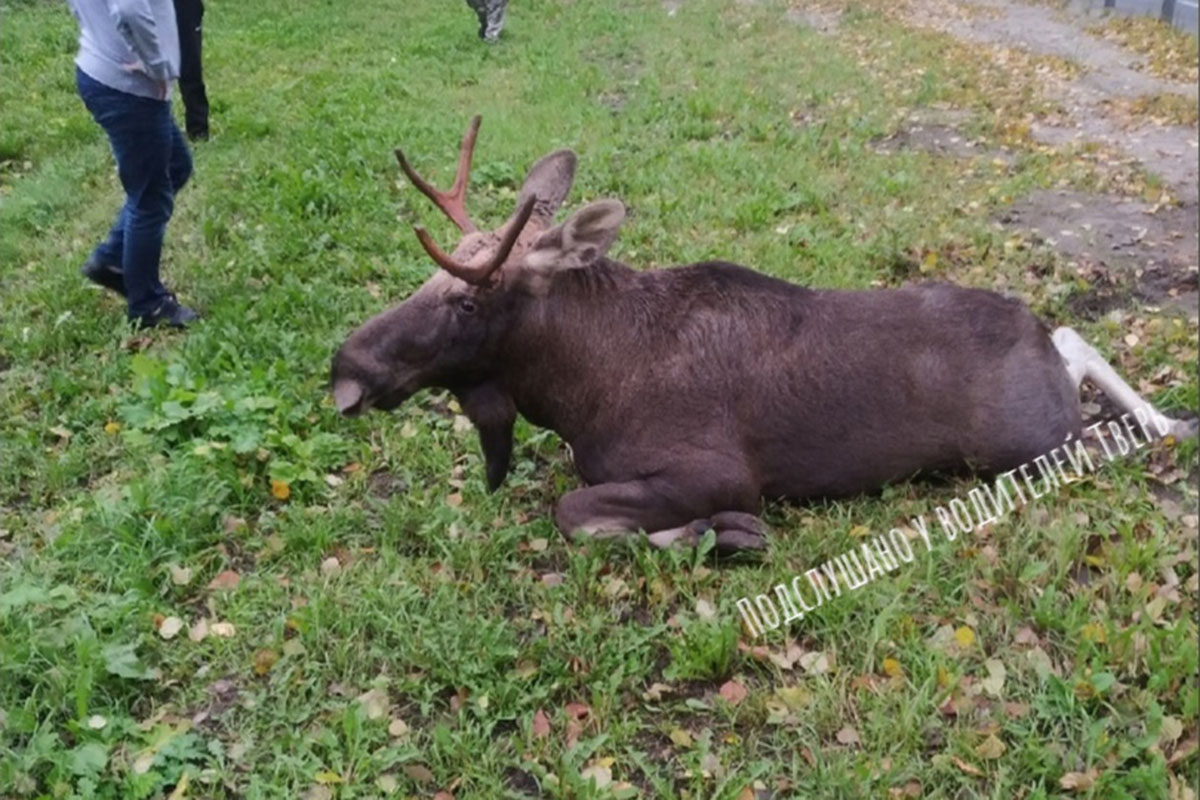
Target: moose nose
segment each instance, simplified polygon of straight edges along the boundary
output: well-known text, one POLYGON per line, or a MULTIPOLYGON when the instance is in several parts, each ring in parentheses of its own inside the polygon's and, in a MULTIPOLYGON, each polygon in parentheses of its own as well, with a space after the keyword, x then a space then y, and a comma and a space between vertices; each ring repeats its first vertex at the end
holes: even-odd
POLYGON ((339 412, 345 416, 354 416, 361 413, 365 394, 363 387, 358 381, 351 379, 341 379, 335 382, 333 389, 334 400, 339 412))

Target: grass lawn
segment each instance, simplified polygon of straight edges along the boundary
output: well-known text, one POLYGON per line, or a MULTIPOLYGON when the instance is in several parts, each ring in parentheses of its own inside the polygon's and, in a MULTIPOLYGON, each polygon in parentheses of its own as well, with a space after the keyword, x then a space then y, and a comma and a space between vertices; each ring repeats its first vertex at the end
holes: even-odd
POLYGON ((554 531, 548 510, 576 482, 560 440, 521 422, 509 481, 489 496, 475 434, 449 397, 424 393, 393 414, 340 420, 326 391, 330 358, 349 330, 420 285, 433 269, 410 230, 418 219, 449 244, 452 229, 401 176, 391 152, 398 144, 435 184, 449 184, 460 134, 473 113, 484 115, 469 198, 476 219, 496 225, 510 213, 525 169, 546 151, 572 146, 581 159, 569 210, 597 197, 619 196, 632 211, 613 255, 642 268, 719 257, 813 286, 857 287, 935 278, 1016 292, 1050 322, 1074 324, 1165 410, 1197 409, 1196 321, 1132 305, 1119 316, 1075 317, 1071 300, 1088 285, 1052 251, 994 223, 1004 208, 1033 190, 1060 187, 1158 198, 1157 178, 1084 149, 1051 152, 1028 141, 1029 121, 1055 111, 1038 93, 1038 71, 1071 66, 1017 56, 1001 71, 977 48, 897 25, 879 0, 855 4, 829 36, 794 21, 779 2, 624 0, 514 0, 502 44, 483 46, 465 2, 445 0, 208 1, 205 48, 215 138, 195 148, 196 173, 168 230, 164 275, 206 318, 189 333, 129 334, 120 304, 82 281, 77 268, 115 214, 120 195, 107 143, 73 91, 74 24, 63 2, 0 1, 0 797, 99 798, 634 797, 1195 798, 1198 702, 1196 446, 1156 444, 931 553, 794 624, 754 640, 741 629, 736 603, 960 495, 974 483, 907 483, 852 502, 767 507, 773 546, 760 562, 719 563, 702 553, 659 552, 642 545, 570 546, 554 531), (878 147, 915 110, 956 111, 984 155, 959 158, 878 147))

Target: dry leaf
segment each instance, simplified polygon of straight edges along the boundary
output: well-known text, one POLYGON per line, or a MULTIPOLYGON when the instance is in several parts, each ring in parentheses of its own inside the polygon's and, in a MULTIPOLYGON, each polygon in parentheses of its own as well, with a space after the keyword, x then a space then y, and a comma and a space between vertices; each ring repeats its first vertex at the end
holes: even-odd
POLYGON ((599 764, 595 764, 582 770, 580 774, 583 779, 594 781, 597 788, 602 789, 608 786, 612 781, 612 773, 610 767, 599 764))
POLYGON ((278 655, 271 649, 265 648, 257 651, 253 658, 253 667, 255 674, 262 676, 266 675, 278 660, 278 655))
POLYGON ((732 705, 737 705, 745 699, 748 693, 744 686, 733 680, 729 680, 719 688, 719 695, 732 705))
POLYGON ((1073 772, 1069 772, 1065 774, 1060 778, 1059 783, 1061 788, 1081 792, 1088 791, 1094 784, 1099 773, 1093 769, 1085 773, 1073 772))
POLYGON ((419 783, 429 783, 435 780, 434 774, 425 766, 421 764, 412 764, 405 767, 405 773, 413 780, 419 783))
POLYGON ((883 673, 892 678, 901 678, 904 674, 903 669, 899 661, 893 658, 885 658, 882 664, 883 673))
POLYGON ((107 719, 100 715, 91 715, 87 721, 87 727, 92 730, 99 730, 104 728, 107 724, 107 719))
POLYGON ((212 634, 220 637, 229 638, 234 636, 236 632, 234 625, 228 622, 216 622, 211 624, 210 629, 212 634))
POLYGON ((452 507, 460 507, 463 502, 463 498, 462 493, 456 492, 447 496, 445 502, 452 507))
POLYGON ((285 501, 289 499, 291 492, 290 485, 284 481, 272 479, 270 482, 272 496, 281 501, 285 501))
POLYGON ((657 701, 661 700, 663 695, 673 691, 673 687, 666 684, 655 682, 642 695, 643 699, 649 701, 657 701))
POLYGON ((388 727, 388 734, 396 738, 402 737, 408 734, 410 729, 406 722, 402 719, 397 717, 392 719, 388 727))
POLYGON ((309 788, 302 796, 302 800, 332 800, 333 796, 332 790, 323 785, 318 785, 309 788))
POLYGON ((853 727, 846 725, 836 734, 836 738, 839 743, 847 745, 861 745, 861 740, 858 733, 853 727))
POLYGON ((209 627, 206 619, 201 618, 190 627, 188 633, 188 638, 193 642, 201 642, 209 635, 209 627))
POLYGON ((545 538, 536 538, 529 541, 528 545, 530 550, 534 552, 542 552, 548 549, 549 541, 545 538))
POLYGON ((395 792, 398 787, 398 782, 395 776, 390 773, 385 773, 376 778, 376 785, 383 793, 388 794, 395 792))
POLYGON ((549 735, 551 728, 550 722, 543 710, 539 708, 533 715, 531 727, 532 729, 532 735, 534 739, 539 739, 544 738, 549 735))
POLYGON ((713 620, 716 616, 716 612, 712 605, 706 600, 702 598, 697 600, 695 607, 695 612, 700 619, 707 620, 713 620))
POLYGON ((363 705, 367 718, 371 720, 380 719, 386 715, 390 706, 390 701, 387 694, 384 690, 376 688, 362 694, 356 698, 357 702, 363 705))
POLYGON ((981 777, 985 774, 980 769, 956 756, 951 756, 951 761, 962 771, 967 774, 975 776, 981 777))
POLYGON ((320 567, 321 574, 327 577, 333 576, 339 572, 341 568, 341 564, 337 557, 330 556, 322 561, 320 567))
POLYGON ((210 581, 208 588, 211 590, 233 590, 237 589, 240 582, 240 576, 236 571, 230 570, 226 570, 221 572, 210 581))
POLYGON ((975 748, 975 752, 982 758, 992 760, 1000 758, 1007 749, 1003 742, 994 734, 987 736, 987 738, 975 748))
POLYGON ((159 635, 165 640, 169 640, 175 637, 184 627, 184 623, 179 617, 173 616, 169 616, 164 619, 158 629, 159 635))
POLYGON ((800 665, 807 674, 814 675, 824 674, 829 671, 830 664, 828 656, 822 652, 814 651, 806 653, 800 657, 799 661, 800 665))
POLYGON ((169 568, 173 584, 179 586, 186 586, 192 580, 192 570, 188 568, 179 567, 175 565, 170 565, 169 568))
POLYGON ((693 744, 693 738, 687 730, 680 728, 676 728, 670 731, 669 736, 670 740, 678 747, 685 748, 691 748, 693 744))
POLYGON ((981 681, 983 688, 991 695, 998 698, 1001 696, 1006 677, 1006 670, 1003 662, 998 659, 990 659, 984 663, 989 673, 988 677, 981 681))

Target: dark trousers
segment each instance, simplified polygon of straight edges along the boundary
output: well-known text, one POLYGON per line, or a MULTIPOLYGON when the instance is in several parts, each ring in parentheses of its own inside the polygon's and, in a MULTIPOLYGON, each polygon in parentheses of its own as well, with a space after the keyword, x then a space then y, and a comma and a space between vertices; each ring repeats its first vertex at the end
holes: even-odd
POLYGON ((209 131, 209 107, 202 72, 202 22, 204 14, 203 0, 174 0, 179 36, 181 57, 179 87, 185 111, 185 125, 188 135, 193 138, 207 138, 209 131))
POLYGON ((186 143, 172 116, 170 103, 114 90, 76 69, 77 88, 84 104, 109 138, 126 199, 106 239, 94 250, 93 259, 99 263, 123 269, 130 318, 154 313, 169 294, 159 278, 160 260, 166 225, 173 212, 175 194, 184 186, 192 172, 192 159, 186 143))

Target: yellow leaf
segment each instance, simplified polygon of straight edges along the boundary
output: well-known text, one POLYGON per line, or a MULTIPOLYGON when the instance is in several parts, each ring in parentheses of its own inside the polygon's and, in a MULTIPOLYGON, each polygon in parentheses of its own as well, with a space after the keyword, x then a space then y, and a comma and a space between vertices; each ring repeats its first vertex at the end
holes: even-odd
POLYGON ((1081 635, 1086 639, 1090 641, 1103 644, 1107 642, 1107 636, 1105 627, 1102 624, 1093 622, 1086 625, 1081 629, 1081 635))
POLYGON ((981 757, 985 759, 992 760, 1000 758, 1007 749, 1003 742, 993 734, 987 737, 982 743, 975 748, 975 752, 981 757))
POLYGON ((122 428, 121 424, 114 421, 110 421, 105 424, 103 429, 105 433, 112 435, 118 433, 122 428))
POLYGON ((314 780, 319 784, 324 785, 337 784, 343 781, 342 777, 338 773, 326 770, 318 772, 314 777, 314 780))
POLYGON ((291 493, 290 486, 287 482, 279 480, 271 479, 271 492, 274 497, 283 502, 289 498, 291 493))
POLYGON ((882 665, 883 672, 890 677, 896 678, 903 677, 904 673, 903 669, 899 661, 893 658, 885 658, 882 665))
POLYGON ((936 267, 938 259, 937 252, 931 251, 925 255, 919 270, 923 273, 931 271, 936 267))
POLYGON ((970 647, 976 640, 975 632, 969 626, 961 626, 954 632, 954 637, 957 644, 964 649, 970 647))
POLYGON ((690 748, 693 744, 693 738, 689 732, 681 728, 677 728, 670 731, 669 737, 676 746, 683 748, 690 748))
POLYGON ((861 538, 867 536, 870 531, 868 527, 863 525, 856 525, 849 532, 850 537, 861 538))
POLYGON ((278 660, 278 655, 271 649, 264 648, 257 651, 254 655, 253 661, 255 674, 262 676, 267 674, 278 660))

